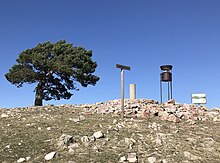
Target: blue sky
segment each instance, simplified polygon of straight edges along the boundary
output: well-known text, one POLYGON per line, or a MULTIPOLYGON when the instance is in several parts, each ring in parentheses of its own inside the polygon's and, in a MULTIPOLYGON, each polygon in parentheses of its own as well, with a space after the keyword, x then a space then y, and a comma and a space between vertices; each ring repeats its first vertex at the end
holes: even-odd
POLYGON ((173 64, 173 96, 176 101, 182 103, 191 103, 191 93, 207 93, 207 106, 210 108, 215 107, 220 107, 220 75, 219 71, 220 55, 220 0, 214 0, 103 0, 21 0, 17 1, 7 0, 1 0, 0 3, 0 76, 0 107, 12 107, 29 106, 33 104, 35 95, 33 91, 36 85, 30 85, 26 84, 21 88, 17 88, 6 80, 4 76, 13 64, 21 51, 34 47, 39 43, 47 41, 56 42, 63 39, 75 46, 82 46, 89 50, 93 50, 93 58, 98 64, 97 71, 94 73, 101 78, 95 87, 91 86, 85 88, 79 87, 81 91, 73 92, 74 96, 69 100, 52 101, 44 102, 44 104, 69 104, 92 103, 120 98, 120 70, 115 68, 116 63, 131 66, 132 70, 125 72, 125 97, 129 98, 129 84, 136 84, 137 90, 137 97, 157 100, 160 101, 159 84, 160 66, 166 64, 173 64))

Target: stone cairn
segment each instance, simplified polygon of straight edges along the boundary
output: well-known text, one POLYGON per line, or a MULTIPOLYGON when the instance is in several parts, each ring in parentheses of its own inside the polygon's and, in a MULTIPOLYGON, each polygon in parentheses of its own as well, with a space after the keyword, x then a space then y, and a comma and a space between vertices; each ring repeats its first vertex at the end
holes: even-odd
MULTIPOLYGON (((183 120, 191 121, 202 120, 202 121, 206 120, 211 119, 214 121, 220 121, 220 120, 219 113, 220 115, 219 109, 216 108, 211 110, 208 110, 208 108, 204 106, 191 104, 181 104, 177 103, 172 99, 164 103, 159 104, 158 102, 154 100, 142 99, 138 99, 132 100, 126 99, 125 102, 125 116, 130 116, 134 118, 139 117, 159 117, 161 120, 165 120, 173 122, 179 122, 183 120)), ((112 100, 105 103, 104 102, 100 102, 93 104, 87 104, 79 105, 77 106, 83 109, 83 113, 87 115, 92 114, 107 114, 120 115, 121 111, 121 101, 119 100, 112 100)))

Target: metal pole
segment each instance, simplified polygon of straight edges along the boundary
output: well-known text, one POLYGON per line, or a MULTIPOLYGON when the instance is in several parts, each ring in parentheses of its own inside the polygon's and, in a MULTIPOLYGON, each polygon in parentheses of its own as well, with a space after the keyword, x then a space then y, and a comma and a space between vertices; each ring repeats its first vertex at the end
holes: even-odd
POLYGON ((170 82, 168 80, 168 100, 170 100, 170 90, 169 86, 170 82))
POLYGON ((161 102, 162 104, 162 83, 161 78, 162 76, 160 74, 160 92, 161 102))
POLYGON ((124 118, 124 69, 121 69, 121 118, 124 118))
POLYGON ((170 81, 171 89, 171 100, 172 98, 172 81, 170 81))

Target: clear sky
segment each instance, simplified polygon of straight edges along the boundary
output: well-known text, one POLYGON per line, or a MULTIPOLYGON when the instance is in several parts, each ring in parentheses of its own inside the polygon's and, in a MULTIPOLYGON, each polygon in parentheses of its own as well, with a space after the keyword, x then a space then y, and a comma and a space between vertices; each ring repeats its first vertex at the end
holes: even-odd
POLYGON ((92 103, 120 98, 120 70, 115 68, 116 63, 131 66, 132 71, 125 71, 125 97, 129 98, 129 84, 136 84, 137 88, 137 97, 157 100, 160 101, 159 84, 160 66, 166 64, 173 64, 173 96, 176 101, 182 103, 191 103, 191 93, 207 93, 207 106, 210 108, 215 107, 220 107, 220 75, 219 71, 220 55, 220 0, 18 0, 0 0, 0 107, 12 107, 29 106, 33 104, 35 94, 33 91, 36 85, 30 85, 26 84, 21 88, 17 88, 6 80, 4 75, 16 61, 15 61, 21 51, 34 47, 39 43, 47 41, 56 42, 63 39, 75 46, 82 46, 89 50, 93 50, 93 60, 97 61, 98 65, 97 70, 95 74, 101 78, 95 87, 91 86, 85 88, 79 87, 81 91, 75 92, 73 97, 69 100, 52 101, 44 102, 44 104, 69 104, 92 103))

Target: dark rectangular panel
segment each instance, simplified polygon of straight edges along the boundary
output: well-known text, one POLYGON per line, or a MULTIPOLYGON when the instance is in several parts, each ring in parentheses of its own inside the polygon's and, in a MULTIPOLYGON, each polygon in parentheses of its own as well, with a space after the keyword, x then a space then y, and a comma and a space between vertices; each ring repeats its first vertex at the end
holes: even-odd
POLYGON ((116 64, 116 68, 124 69, 126 70, 130 70, 132 69, 128 66, 120 65, 121 64, 116 64))

